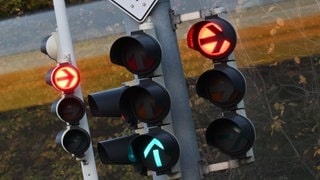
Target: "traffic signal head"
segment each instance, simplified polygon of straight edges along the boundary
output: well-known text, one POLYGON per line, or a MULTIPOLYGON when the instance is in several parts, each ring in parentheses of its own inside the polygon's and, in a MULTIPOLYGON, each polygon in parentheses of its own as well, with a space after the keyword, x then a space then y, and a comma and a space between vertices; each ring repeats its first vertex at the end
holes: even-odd
POLYGON ((110 51, 110 58, 112 63, 123 66, 131 72, 140 76, 146 76, 152 74, 158 67, 160 63, 162 54, 160 45, 156 39, 149 35, 141 31, 133 33, 129 36, 122 37, 116 40, 113 44, 110 51))
POLYGON ((66 152, 70 153, 77 157, 82 157, 89 147, 91 143, 90 135, 89 135, 87 131, 77 126, 71 126, 66 129, 66 130, 59 132, 57 136, 56 137, 56 142, 60 144, 66 152))
POLYGON ((53 32, 52 34, 44 38, 41 43, 40 48, 41 52, 45 54, 49 57, 54 60, 57 60, 58 58, 59 49, 58 48, 58 36, 57 32, 53 32))
POLYGON ((207 144, 216 147, 224 153, 231 156, 239 156, 243 155, 252 148, 255 138, 255 129, 253 125, 250 120, 245 117, 235 113, 227 113, 224 117, 214 120, 208 127, 206 133, 206 138, 207 144))
POLYGON ((150 130, 148 134, 139 135, 135 134, 128 136, 101 141, 98 144, 98 151, 100 159, 103 164, 127 164, 138 165, 147 169, 154 171, 158 174, 164 174, 170 172, 171 168, 176 164, 179 158, 180 154, 179 144, 174 136, 167 132, 157 128, 150 130))
POLYGON ((141 135, 136 138, 132 141, 131 146, 133 153, 137 160, 139 160, 143 166, 147 167, 146 168, 156 172, 158 175, 163 174, 170 172, 171 168, 176 164, 179 158, 180 154, 179 144, 174 136, 167 132, 160 129, 155 129, 146 134, 141 135))
POLYGON ((131 147, 130 146, 131 142, 138 136, 138 134, 134 134, 130 136, 121 137, 108 140, 100 141, 97 146, 100 159, 103 164, 132 164, 137 163, 137 160, 134 155, 131 147))
POLYGON ((61 98, 57 100, 52 104, 51 108, 51 112, 56 114, 59 119, 71 125, 78 125, 80 120, 82 119, 85 114, 85 106, 82 100, 76 96, 72 95, 66 95, 61 98))
POLYGON ((125 117, 130 117, 134 116, 137 119, 141 121, 146 123, 151 124, 157 123, 161 121, 166 117, 169 112, 171 103, 170 101, 170 97, 166 89, 159 84, 151 80, 148 79, 140 81, 139 85, 134 86, 130 87, 124 91, 120 99, 120 109, 125 117))
POLYGON ((88 95, 88 101, 92 115, 98 117, 119 117, 123 114, 120 111, 120 98, 123 93, 128 87, 127 86, 124 86, 117 88, 103 91, 94 93, 88 95))
POLYGON ((236 106, 243 98, 245 94, 246 88, 246 83, 244 78, 242 74, 236 69, 231 67, 224 64, 220 64, 215 66, 215 68, 204 73, 200 76, 197 82, 196 86, 198 95, 208 100, 217 106, 223 108, 228 108, 236 106))
POLYGON ((236 46, 237 35, 232 25, 227 21, 221 18, 216 15, 195 24, 190 28, 187 37, 187 43, 190 48, 200 52, 204 56, 211 59, 214 63, 214 69, 204 72, 198 79, 196 85, 197 95, 208 100, 215 105, 221 108, 224 116, 213 121, 208 127, 206 133, 206 140, 208 145, 215 146, 224 153, 231 156, 238 156, 247 155, 247 152, 251 149, 255 139, 255 130, 250 120, 236 113, 244 110, 241 101, 243 100, 246 90, 246 84, 244 76, 236 69, 236 65, 231 64, 229 57, 232 53, 236 46))
POLYGON ((135 80, 135 84, 127 83, 127 86, 88 95, 89 106, 94 116, 106 116, 110 117, 115 115, 124 117, 130 124, 135 123, 139 120, 147 124, 144 130, 149 130, 148 134, 128 136, 99 142, 98 146, 99 156, 103 164, 132 164, 139 168, 144 173, 149 169, 157 172, 157 174, 163 174, 169 172, 178 160, 180 151, 178 143, 174 136, 162 130, 155 131, 161 126, 170 124, 170 117, 166 117, 169 113, 171 105, 170 97, 168 92, 162 85, 157 83, 155 78, 161 76, 160 71, 156 71, 161 63, 162 54, 160 44, 156 39, 142 31, 132 32, 130 36, 121 37, 114 42, 110 50, 110 58, 112 63, 123 66, 129 71, 138 76, 135 80))
MULTIPOLYGON (((135 127, 137 123, 137 119, 130 113, 123 113, 120 108, 121 108, 121 104, 120 99, 123 93, 127 88, 128 90, 128 86, 123 86, 121 87, 112 89, 94 93, 88 95, 88 102, 92 115, 98 117, 122 117, 131 127, 135 127)), ((128 102, 124 102, 125 105, 128 102)))
POLYGON ((187 38, 188 46, 193 49, 198 51, 204 56, 211 59, 216 60, 222 60, 226 58, 231 54, 235 47, 237 38, 236 33, 233 27, 230 23, 223 19, 218 17, 199 22, 193 25, 190 29, 188 33, 187 38))

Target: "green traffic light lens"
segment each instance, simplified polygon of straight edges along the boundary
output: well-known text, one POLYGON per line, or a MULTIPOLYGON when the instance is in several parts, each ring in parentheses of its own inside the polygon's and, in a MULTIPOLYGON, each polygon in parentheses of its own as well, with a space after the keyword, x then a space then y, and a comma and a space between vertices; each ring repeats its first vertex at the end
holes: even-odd
POLYGON ((243 154, 247 152, 252 146, 254 142, 255 138, 255 130, 253 125, 250 120, 245 117, 239 115, 234 113, 230 113, 223 117, 215 120, 208 126, 206 133, 206 140, 208 145, 215 146, 223 152, 228 155, 234 156, 238 156, 243 154))
POLYGON ((65 150, 70 153, 75 155, 76 156, 81 156, 86 152, 90 145, 90 137, 88 133, 84 129, 76 127, 75 127, 68 130, 66 130, 62 136, 61 143, 65 150))
POLYGON ((138 136, 132 143, 132 148, 136 158, 139 159, 142 165, 153 171, 155 171, 159 174, 166 173, 175 165, 179 158, 180 152, 179 145, 175 137, 169 133, 165 131, 158 129, 143 135, 138 136))

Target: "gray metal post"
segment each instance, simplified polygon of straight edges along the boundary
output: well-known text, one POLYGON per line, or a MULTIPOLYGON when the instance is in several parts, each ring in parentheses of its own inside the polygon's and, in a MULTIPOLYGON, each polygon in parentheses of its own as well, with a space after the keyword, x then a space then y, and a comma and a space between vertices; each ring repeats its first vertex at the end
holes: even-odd
MULTIPOLYGON (((169 91, 171 96, 171 111, 172 125, 175 137, 178 139, 181 151, 180 158, 180 164, 182 176, 182 179, 187 180, 201 180, 200 167, 200 157, 197 144, 195 129, 189 104, 189 99, 188 92, 182 66, 178 45, 176 32, 172 30, 171 21, 169 14, 171 7, 170 0, 159 0, 158 3, 151 12, 151 16, 157 38, 161 45, 163 52, 162 63, 162 70, 166 87, 169 91)), ((125 18, 127 34, 131 31, 138 30, 138 23, 127 17, 125 18)), ((166 176, 153 176, 153 180, 159 180, 166 179, 166 176)))
POLYGON ((195 129, 189 104, 189 98, 181 61, 178 45, 176 32, 172 30, 171 21, 169 14, 171 7, 170 0, 159 0, 158 3, 153 10, 151 15, 158 41, 159 41, 163 49, 162 68, 165 84, 171 95, 172 106, 171 107, 171 112, 172 124, 175 136, 178 139, 181 151, 180 158, 180 164, 182 176, 182 179, 187 180, 185 179, 196 180, 201 179, 200 170, 200 157, 197 144, 195 129))
MULTIPOLYGON (((57 29, 59 36, 59 42, 60 52, 59 56, 57 60, 58 63, 69 62, 74 66, 77 67, 72 43, 67 16, 65 2, 61 0, 54 0, 54 7, 57 24, 57 29)), ((92 143, 86 152, 84 157, 81 163, 83 178, 86 180, 94 180, 98 179, 98 177, 93 150, 92 143)), ((86 130, 90 134, 88 123, 86 115, 80 120, 80 127, 86 130)), ((83 99, 80 84, 75 91, 75 95, 81 99, 83 99)))

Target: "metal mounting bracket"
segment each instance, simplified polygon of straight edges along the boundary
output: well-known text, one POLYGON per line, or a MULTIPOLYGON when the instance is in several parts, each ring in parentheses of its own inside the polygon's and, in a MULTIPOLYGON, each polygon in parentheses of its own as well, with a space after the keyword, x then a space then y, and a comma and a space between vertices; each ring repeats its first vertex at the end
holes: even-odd
POLYGON ((212 8, 204 9, 197 11, 192 12, 183 14, 176 14, 175 15, 174 10, 169 10, 170 18, 171 16, 172 29, 175 30, 177 29, 177 24, 180 24, 184 22, 199 19, 205 19, 206 17, 218 15, 222 13, 226 13, 226 9, 223 7, 215 7, 217 8, 212 8))
POLYGON ((220 171, 237 168, 243 165, 245 165, 250 164, 254 162, 254 158, 252 157, 244 157, 246 158, 238 159, 232 159, 228 161, 216 163, 215 164, 203 165, 201 169, 202 169, 202 174, 209 174, 211 172, 215 172, 220 171))

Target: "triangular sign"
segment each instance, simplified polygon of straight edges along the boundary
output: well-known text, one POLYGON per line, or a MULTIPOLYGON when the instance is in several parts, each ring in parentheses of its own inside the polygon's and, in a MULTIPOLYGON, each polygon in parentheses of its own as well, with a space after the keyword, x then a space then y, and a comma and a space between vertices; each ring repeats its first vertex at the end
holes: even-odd
POLYGON ((158 0, 116 0, 108 0, 115 5, 134 19, 138 22, 140 23, 144 21, 151 11, 158 1, 158 0))

